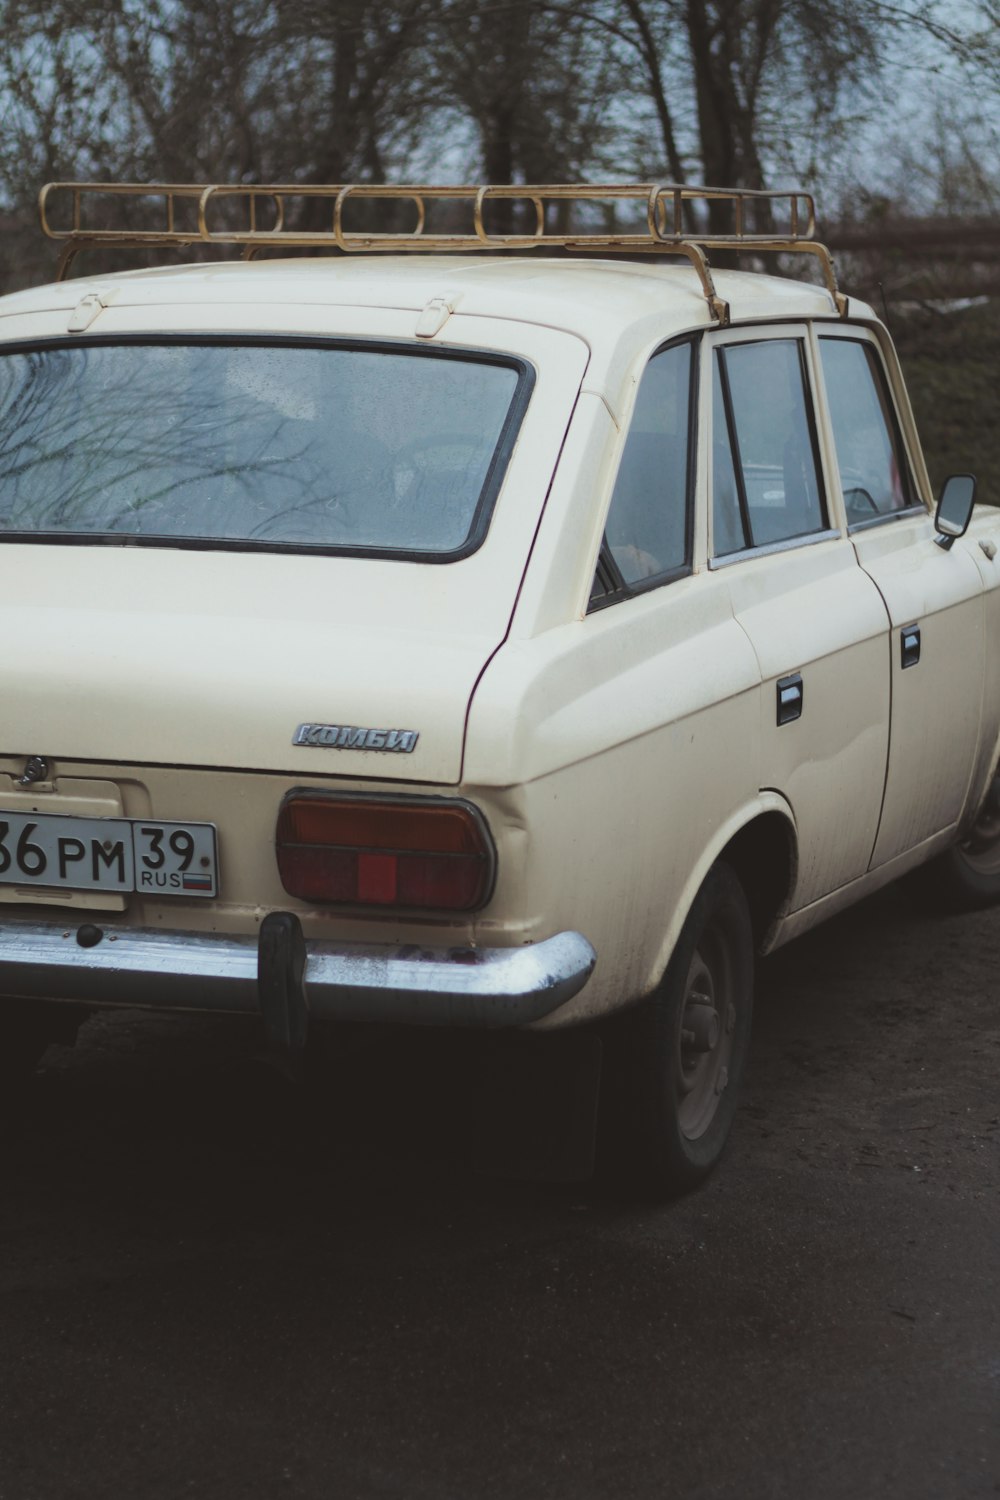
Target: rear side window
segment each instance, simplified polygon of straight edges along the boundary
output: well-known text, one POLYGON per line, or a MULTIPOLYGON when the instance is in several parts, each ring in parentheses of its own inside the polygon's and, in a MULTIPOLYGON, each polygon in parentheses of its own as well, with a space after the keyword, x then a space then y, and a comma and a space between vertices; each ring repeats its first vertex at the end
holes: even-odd
POLYGON ((874 347, 863 340, 820 338, 823 372, 848 523, 852 526, 908 509, 915 501, 893 408, 874 347))
POLYGON ((444 558, 472 551, 483 538, 530 385, 530 372, 517 361, 470 353, 441 355, 384 346, 273 342, 145 341, 59 344, 13 351, 0 356, 0 536, 193 545, 309 549, 444 558))
POLYGON ((816 440, 801 340, 775 339, 717 348, 713 373, 713 552, 716 557, 821 532, 827 526, 819 475, 816 440))
POLYGON ((606 528, 606 542, 595 588, 598 594, 625 595, 686 570, 690 556, 690 455, 691 393, 694 356, 691 343, 687 342, 665 348, 652 357, 643 373, 610 504, 606 528))

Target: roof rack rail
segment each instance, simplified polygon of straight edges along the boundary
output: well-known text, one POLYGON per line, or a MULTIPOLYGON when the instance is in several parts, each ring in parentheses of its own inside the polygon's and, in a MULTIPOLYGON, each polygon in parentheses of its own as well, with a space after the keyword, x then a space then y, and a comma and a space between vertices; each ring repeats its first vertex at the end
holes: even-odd
POLYGON ((51 239, 64 242, 56 277, 63 280, 77 255, 89 248, 189 248, 195 245, 240 246, 247 260, 266 249, 329 249, 348 253, 463 252, 558 249, 582 253, 683 256, 693 265, 714 318, 728 323, 728 306, 716 291, 707 251, 806 254, 816 259, 836 311, 843 315, 848 301, 838 289, 832 256, 815 237, 815 205, 812 195, 802 191, 732 189, 655 183, 482 185, 368 184, 203 184, 50 182, 40 190, 39 209, 42 231, 51 239), (409 203, 416 220, 409 230, 376 230, 345 227, 345 208, 362 200, 409 203), (86 223, 101 200, 158 199, 160 227, 140 228, 86 223), (638 205, 640 227, 620 233, 617 227, 568 229, 570 205, 603 205, 606 217, 622 199, 638 205), (519 233, 490 227, 487 222, 489 206, 502 202, 532 206, 535 227, 519 233), (694 205, 728 204, 732 228, 728 233, 693 232, 686 226, 694 205), (428 203, 463 203, 467 227, 432 233, 427 229, 428 203), (289 227, 289 200, 301 211, 309 201, 329 206, 329 228, 289 227), (50 218, 52 205, 69 198, 69 214, 60 224, 50 218), (224 219, 226 200, 236 200, 236 221, 224 219), (763 233, 751 226, 760 221, 768 226, 763 233), (776 214, 782 218, 782 228, 773 228, 776 214))

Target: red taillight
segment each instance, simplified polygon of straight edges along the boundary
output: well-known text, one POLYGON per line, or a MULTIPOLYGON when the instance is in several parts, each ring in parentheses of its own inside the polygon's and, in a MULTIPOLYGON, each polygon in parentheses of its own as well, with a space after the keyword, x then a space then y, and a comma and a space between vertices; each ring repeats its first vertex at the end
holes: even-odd
POLYGON ((482 906, 489 896, 493 875, 492 849, 483 819, 470 805, 460 802, 292 794, 280 808, 276 834, 276 851, 281 882, 288 893, 309 902, 470 912, 482 906))

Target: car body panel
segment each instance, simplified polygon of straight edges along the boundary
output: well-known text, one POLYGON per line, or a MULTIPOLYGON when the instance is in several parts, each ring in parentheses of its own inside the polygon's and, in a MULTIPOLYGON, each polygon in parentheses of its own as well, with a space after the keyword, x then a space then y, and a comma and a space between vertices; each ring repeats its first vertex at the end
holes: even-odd
POLYGON ((493 782, 515 790, 522 805, 517 831, 520 868, 512 882, 502 883, 478 926, 483 941, 496 941, 493 922, 505 923, 517 908, 540 915, 536 933, 560 924, 568 910, 587 911, 599 960, 594 976, 559 1022, 584 1018, 650 989, 662 972, 666 935, 683 904, 688 877, 718 825, 758 798, 759 770, 760 674, 750 642, 733 618, 723 578, 693 576, 529 641, 509 641, 493 659, 472 700, 466 756, 466 787, 493 782), (702 790, 697 800, 689 794, 693 776, 702 790))

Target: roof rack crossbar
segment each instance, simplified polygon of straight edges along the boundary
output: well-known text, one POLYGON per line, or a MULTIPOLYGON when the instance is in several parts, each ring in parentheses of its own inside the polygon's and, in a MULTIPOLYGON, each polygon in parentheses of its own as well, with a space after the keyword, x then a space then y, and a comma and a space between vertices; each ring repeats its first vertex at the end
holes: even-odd
POLYGON ((653 183, 474 185, 388 184, 205 184, 52 182, 43 186, 39 198, 40 225, 48 237, 65 243, 57 274, 62 280, 78 253, 98 246, 129 249, 204 246, 240 246, 248 260, 264 249, 331 249, 347 253, 408 252, 466 253, 556 248, 578 253, 685 256, 695 269, 714 318, 724 322, 729 311, 714 287, 707 251, 807 254, 818 260, 824 283, 838 312, 847 310, 827 248, 816 240, 814 197, 800 190, 754 190, 653 183), (134 229, 120 224, 86 223, 85 201, 93 213, 102 200, 159 199, 160 226, 134 229), (360 200, 408 203, 415 217, 412 228, 381 230, 347 226, 345 207, 360 200), (693 233, 684 226, 685 206, 698 203, 704 210, 721 203, 730 206, 732 231, 693 233), (515 230, 490 226, 487 206, 503 202, 532 206, 534 227, 515 230), (330 206, 328 228, 294 227, 287 211, 288 200, 317 200, 330 206), (471 223, 441 232, 428 230, 428 203, 463 203, 471 223), (611 227, 569 228, 568 210, 558 205, 603 206, 611 227), (632 201, 641 212, 643 226, 619 230, 614 221, 615 204, 632 201), (69 223, 52 220, 52 203, 70 197, 69 223), (222 205, 233 198, 244 206, 226 223, 222 205), (768 229, 760 232, 751 226, 759 207, 768 229), (177 212, 182 202, 194 203, 183 217, 177 212), (781 228, 772 228, 776 214, 783 220, 781 228))

